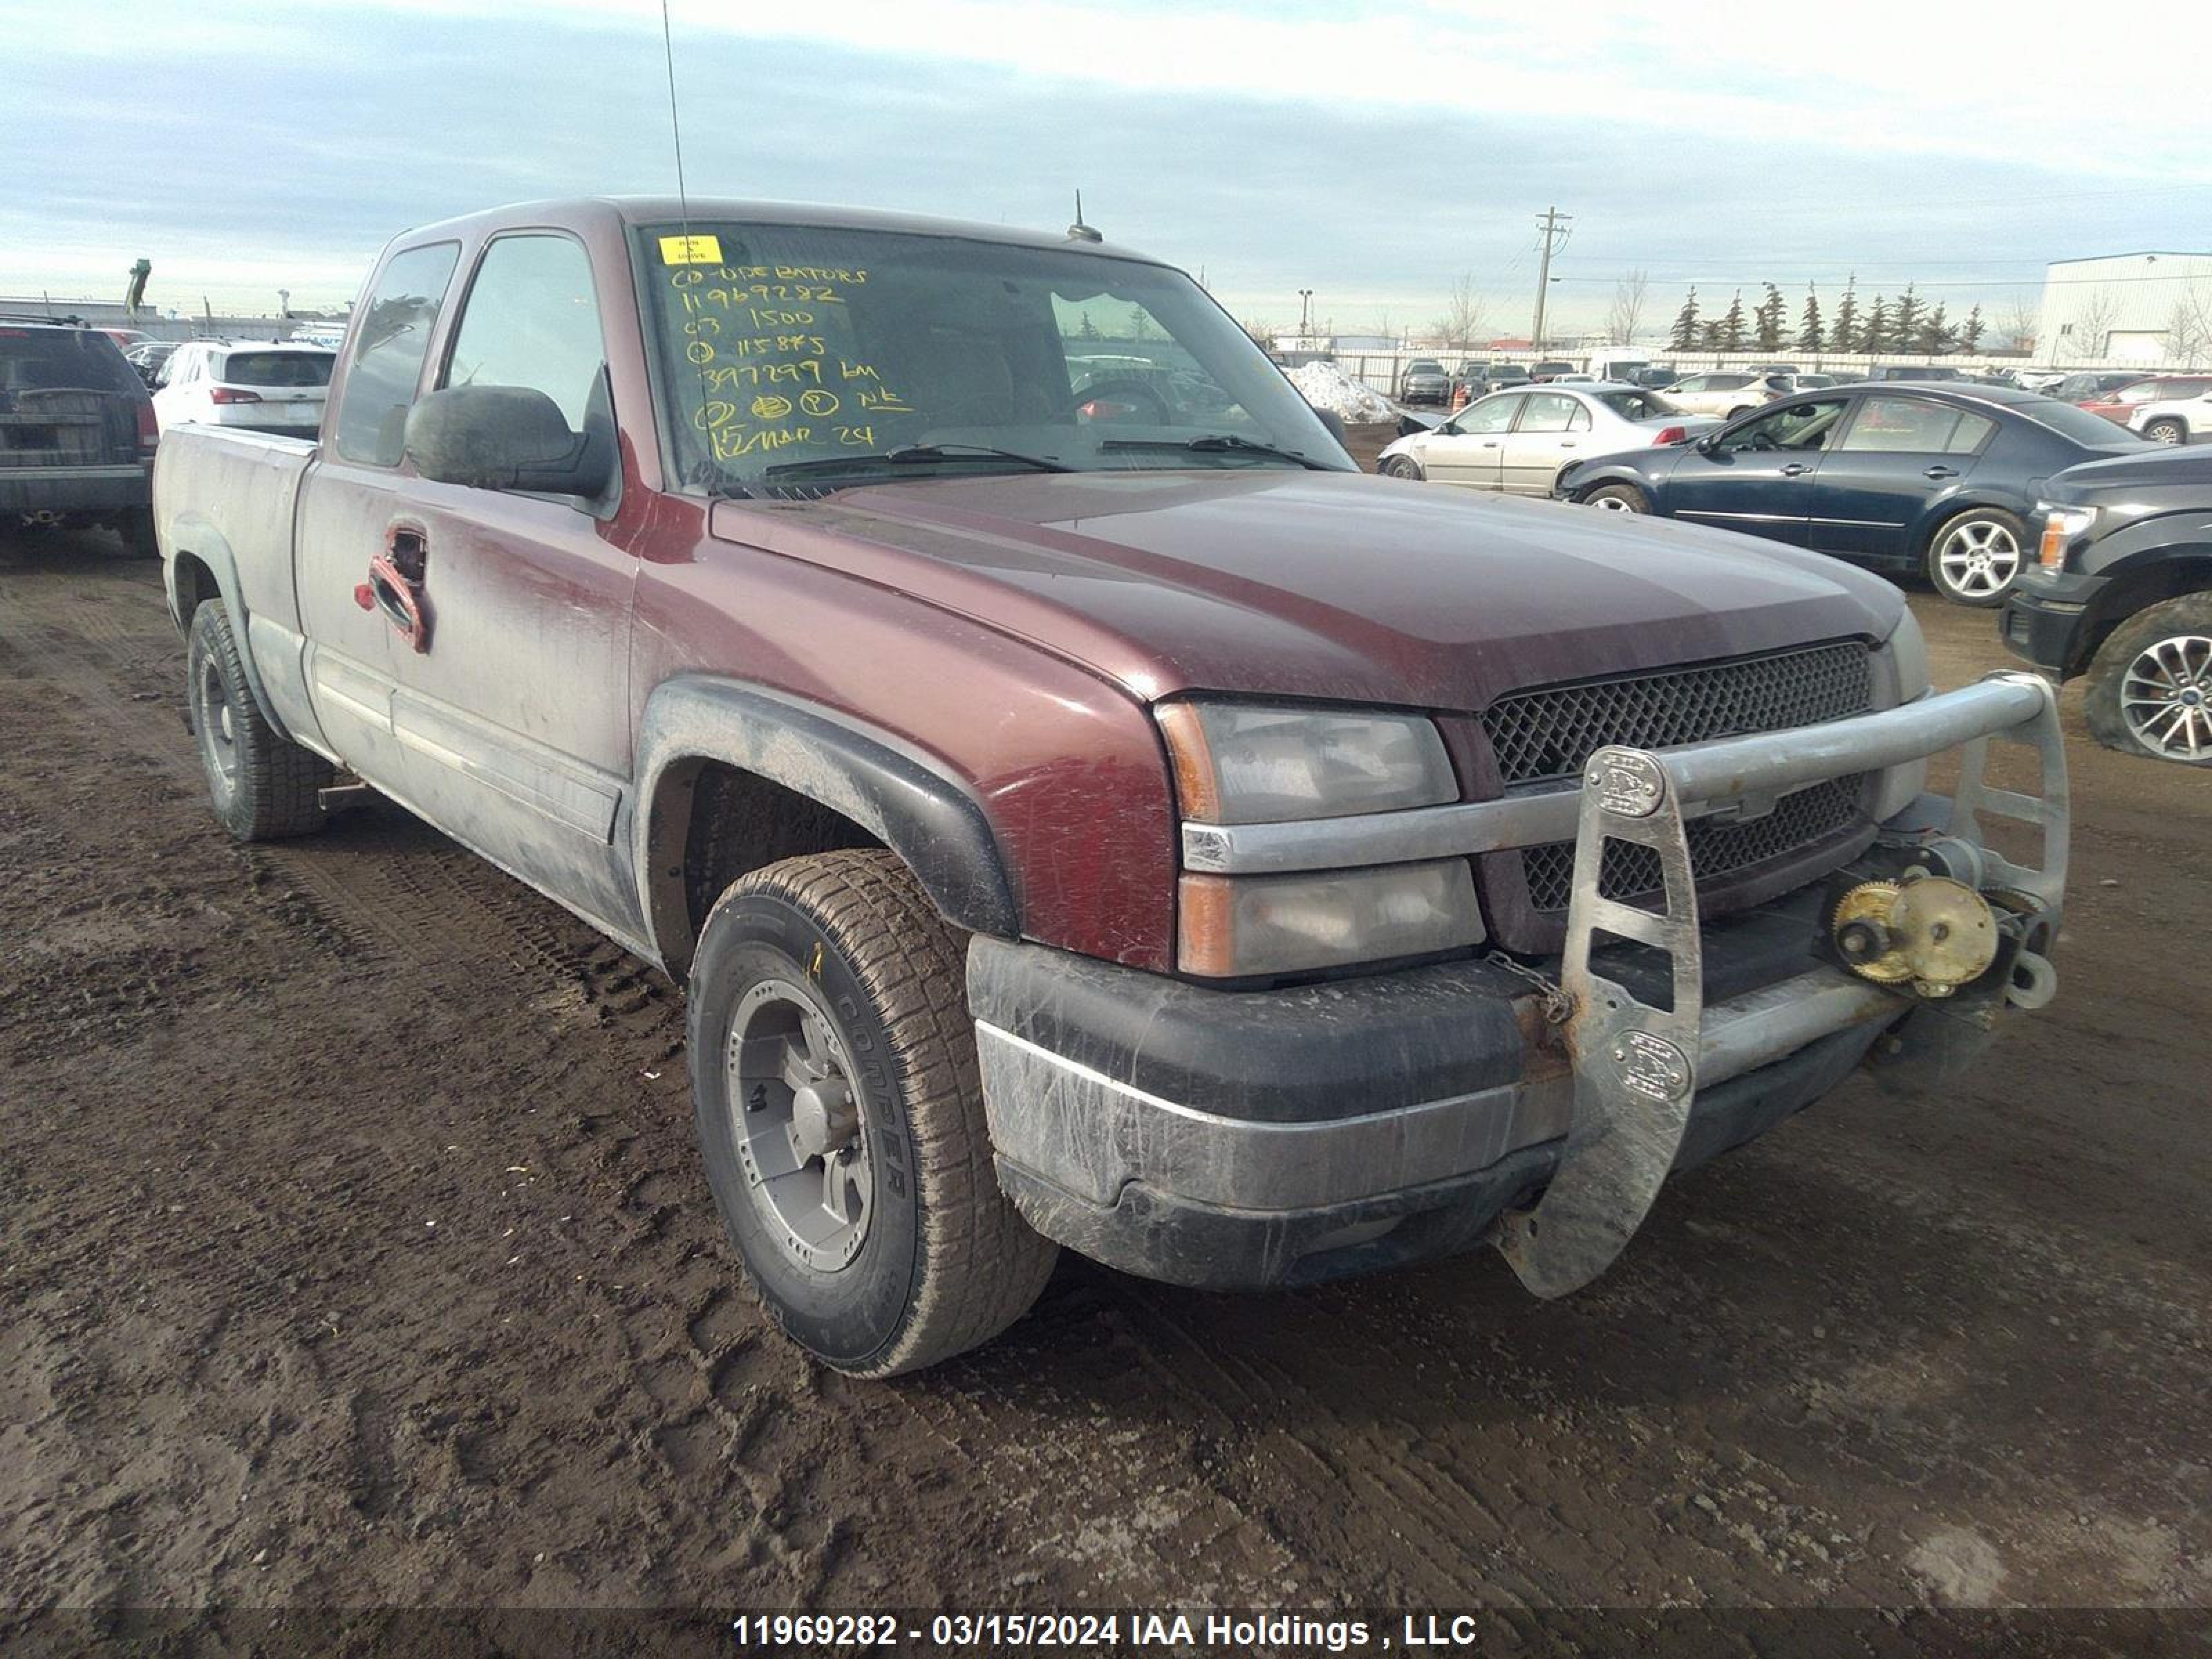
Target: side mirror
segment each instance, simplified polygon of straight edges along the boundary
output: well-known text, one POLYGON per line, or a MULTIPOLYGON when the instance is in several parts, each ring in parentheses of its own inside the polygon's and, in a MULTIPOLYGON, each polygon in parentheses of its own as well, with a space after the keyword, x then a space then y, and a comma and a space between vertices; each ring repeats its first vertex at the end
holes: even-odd
POLYGON ((409 412, 404 427, 404 449, 422 477, 432 481, 480 488, 599 497, 612 483, 614 456, 604 434, 573 432, 553 399, 537 388, 464 386, 434 391, 418 399, 409 412))

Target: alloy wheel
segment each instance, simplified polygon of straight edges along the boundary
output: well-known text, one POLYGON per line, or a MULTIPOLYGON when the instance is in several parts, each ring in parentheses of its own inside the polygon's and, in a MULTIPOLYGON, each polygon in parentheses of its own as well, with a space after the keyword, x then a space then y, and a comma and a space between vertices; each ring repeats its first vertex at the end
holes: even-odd
POLYGON ((2165 758, 2197 762, 2212 757, 2212 635, 2178 635, 2152 642, 2128 664, 2119 687, 2120 712, 2130 732, 2148 751, 2165 758))
POLYGON ((729 1108, 749 1196, 780 1249, 793 1262, 816 1273, 834 1273, 850 1265, 866 1241, 875 1189, 872 1163, 849 1054, 826 1008, 811 989, 788 981, 769 978, 750 987, 734 1010, 726 1052, 729 1108))
POLYGON ((1937 553, 1937 563, 1947 585, 1963 598, 1986 599, 2006 590, 2017 575, 2021 563, 2019 543, 2007 526, 1990 520, 1964 518, 1946 532, 1937 553))

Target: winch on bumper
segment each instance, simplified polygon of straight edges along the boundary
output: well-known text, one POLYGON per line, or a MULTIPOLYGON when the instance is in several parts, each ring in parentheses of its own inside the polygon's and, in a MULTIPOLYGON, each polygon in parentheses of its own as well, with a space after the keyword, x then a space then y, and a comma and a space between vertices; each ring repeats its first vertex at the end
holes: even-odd
POLYGON ((1656 750, 1607 748, 1590 757, 1579 789, 1316 823, 1209 829, 1200 857, 1220 870, 1281 868, 1302 835, 1343 838, 1378 863, 1576 841, 1573 890, 1555 987, 1504 958, 1455 962, 1279 990, 1220 990, 981 935, 970 945, 969 986, 994 1146, 1002 1184, 1038 1231, 1109 1265, 1177 1283, 1235 1288, 1311 1281, 1495 1242, 1532 1291, 1561 1295, 1601 1273, 1635 1232, 1667 1176, 1749 1139, 1827 1092, 1864 1058, 1939 1075, 1972 1060, 2002 1011, 2046 1002, 2067 860, 2067 787, 2054 691, 2038 677, 2003 673, 1956 691, 1830 723, 1656 750), (1829 878, 1758 909, 1700 926, 1684 824, 1703 812, 1960 750, 1960 783, 1948 803, 1926 796, 1882 826, 1871 848, 1829 878), (1642 843, 1658 860, 1664 893, 1640 905, 1600 896, 1597 871, 1608 841, 1642 843), (1985 776, 1991 739, 2032 749, 2040 763, 2037 793, 1996 788, 1985 776), (2017 863, 1991 847, 1984 822, 1996 817, 2040 829, 2037 863, 2017 863))

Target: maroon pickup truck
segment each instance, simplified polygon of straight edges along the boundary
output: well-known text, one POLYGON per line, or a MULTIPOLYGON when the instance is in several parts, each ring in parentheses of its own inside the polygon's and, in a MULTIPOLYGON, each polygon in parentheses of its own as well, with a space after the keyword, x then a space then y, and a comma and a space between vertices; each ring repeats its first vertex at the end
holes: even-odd
POLYGON ((1362 476, 1327 422, 1193 280, 1095 238, 741 202, 584 201, 514 207, 409 232, 386 249, 355 309, 319 441, 185 428, 160 448, 155 501, 174 617, 188 639, 188 708, 219 818, 245 839, 309 833, 362 785, 402 803, 686 985, 690 1073, 708 1180, 746 1273, 785 1330, 833 1366, 875 1376, 923 1365, 988 1339, 1025 1310, 1063 1244, 1131 1272, 1213 1287, 1297 1284, 1493 1243, 1540 1295, 1586 1283, 1626 1245, 1666 1178, 1802 1109, 1869 1059, 1931 1073, 1971 1063, 2001 1014, 2047 999, 2066 855, 2064 776, 2050 690, 2027 674, 1932 693, 1919 635, 1893 586, 1822 557, 1694 527, 1362 476), (1992 739, 2033 750, 2039 785, 1997 788, 1983 768, 1992 739), (1927 757, 1964 746, 1953 799, 1923 793, 1927 757), (2007 858, 1984 836, 1993 817, 2040 832, 2007 858))

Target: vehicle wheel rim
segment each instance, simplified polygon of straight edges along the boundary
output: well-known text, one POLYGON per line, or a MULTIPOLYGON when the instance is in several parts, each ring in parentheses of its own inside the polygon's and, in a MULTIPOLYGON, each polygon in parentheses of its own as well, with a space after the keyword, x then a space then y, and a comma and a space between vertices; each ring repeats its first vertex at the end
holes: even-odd
POLYGON ((1627 501, 1617 495, 1599 497, 1591 503, 1601 511, 1619 513, 1632 513, 1634 509, 1627 501))
POLYGON ((1938 566, 1948 586, 1963 596, 1988 598, 2005 590, 2017 575, 2021 561, 2020 544, 2008 527, 1993 520, 1970 520, 1955 526, 1945 536, 1938 554, 1938 566))
POLYGON ((2150 428, 2148 434, 2154 441, 2169 446, 2178 446, 2182 441, 2179 430, 2169 423, 2158 423, 2150 428))
POLYGON ((2189 635, 2168 637, 2151 644, 2130 662, 2122 678, 2119 696, 2122 715, 2130 731, 2146 749, 2161 757, 2194 761, 2212 757, 2212 636, 2189 635))
POLYGON ((765 980, 751 987, 739 1000, 733 1017, 726 1057, 728 1112, 750 1200, 785 1257, 811 1272, 832 1274, 849 1266, 865 1243, 872 1207, 874 1181, 867 1133, 853 1080, 857 1073, 827 1011, 811 990, 787 980, 765 980))
POLYGON ((217 663, 210 659, 204 663, 195 687, 195 722, 204 761, 219 791, 227 794, 235 788, 240 764, 235 714, 217 663))

